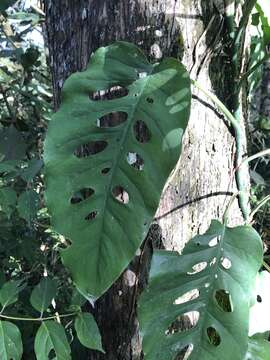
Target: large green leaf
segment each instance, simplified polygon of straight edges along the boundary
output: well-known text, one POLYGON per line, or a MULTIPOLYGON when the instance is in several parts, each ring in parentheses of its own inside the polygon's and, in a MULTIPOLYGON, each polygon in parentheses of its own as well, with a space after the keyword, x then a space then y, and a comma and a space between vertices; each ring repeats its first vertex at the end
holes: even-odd
POLYGON ((36 286, 35 287, 32 292, 30 298, 31 305, 38 311, 39 311, 42 315, 44 311, 46 311, 51 303, 52 299, 56 296, 57 290, 57 285, 56 281, 47 277, 41 279, 40 283, 36 286))
POLYGON ((54 360, 71 360, 71 350, 66 336, 65 331, 62 325, 54 321, 46 321, 41 324, 36 335, 34 347, 37 360, 47 360, 51 359, 52 352, 55 356, 54 360))
POLYGON ((47 205, 52 215, 53 226, 56 230, 71 240, 72 244, 69 248, 62 251, 63 262, 70 269, 77 288, 89 299, 94 299, 100 296, 116 279, 131 260, 146 235, 153 216, 157 208, 163 187, 180 154, 182 136, 187 124, 190 107, 190 79, 182 64, 175 59, 166 59, 159 64, 151 65, 136 46, 121 41, 110 46, 101 48, 93 55, 86 71, 72 75, 65 83, 61 108, 53 117, 49 127, 45 144, 46 190, 47 205), (97 100, 94 92, 117 87, 126 88, 128 95, 112 100, 97 100), (137 129, 144 129, 144 135, 138 133, 137 129), (103 119, 107 114, 112 114, 109 118, 103 119))
POLYGON ((100 333, 98 327, 92 314, 86 313, 80 313, 76 318, 75 323, 75 327, 79 341, 81 342, 81 344, 88 348, 100 351, 104 353, 102 346, 100 333))
POLYGON ((253 285, 262 260, 262 242, 256 231, 249 226, 241 226, 234 228, 229 228, 214 220, 206 233, 195 237, 186 245, 182 256, 175 252, 157 251, 154 254, 151 267, 149 284, 142 296, 139 303, 139 317, 143 339, 143 348, 146 360, 175 360, 182 349, 189 345, 194 347, 188 360, 243 360, 247 350, 249 313, 253 285), (199 318, 196 326, 182 333, 176 323, 180 316, 192 312, 198 312, 199 318), (193 292, 193 299, 186 297, 193 292))
POLYGON ((19 330, 18 327, 10 322, 6 321, 0 321, 0 359, 3 360, 20 360, 22 356, 23 350, 21 335, 19 330))

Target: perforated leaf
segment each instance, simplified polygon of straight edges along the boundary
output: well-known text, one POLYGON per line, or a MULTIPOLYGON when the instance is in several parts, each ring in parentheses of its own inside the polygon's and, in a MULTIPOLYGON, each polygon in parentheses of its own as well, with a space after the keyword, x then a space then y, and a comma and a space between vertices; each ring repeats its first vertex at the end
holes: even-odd
POLYGON ((34 347, 37 360, 47 360, 51 359, 52 353, 55 357, 53 358, 56 360, 71 360, 71 354, 70 356, 71 350, 65 332, 64 327, 60 324, 54 321, 44 321, 41 325, 36 334, 34 347))
POLYGON ((6 321, 0 321, 0 359, 3 360, 20 360, 22 356, 23 350, 21 335, 19 330, 17 326, 10 322, 6 321))
POLYGON ((143 342, 143 349, 146 360, 175 360, 184 348, 190 344, 194 348, 188 360, 243 360, 247 350, 248 336, 249 309, 256 275, 262 260, 262 242, 255 230, 248 226, 241 226, 234 228, 229 228, 214 220, 206 233, 195 237, 189 242, 183 251, 183 255, 179 255, 175 252, 155 251, 151 267, 149 284, 142 296, 139 303, 139 317, 143 342), (200 316, 195 326, 189 324, 191 328, 182 333, 179 324, 179 316, 192 314, 200 316))
POLYGON ((270 358, 270 342, 264 339, 254 336, 249 339, 248 348, 248 350, 246 356, 243 360, 269 360, 270 358))
POLYGON ((46 190, 47 205, 51 213, 54 228, 73 242, 70 247, 62 251, 63 262, 68 267, 79 290, 89 299, 96 299, 112 284, 131 260, 148 231, 149 225, 157 208, 162 189, 180 154, 182 136, 187 124, 190 106, 190 80, 184 67, 175 59, 166 59, 159 64, 151 65, 136 46, 121 41, 110 46, 99 49, 92 57, 86 71, 74 74, 67 80, 64 86, 61 109, 54 115, 50 124, 45 144, 46 190), (97 90, 103 92, 111 88, 110 93, 129 93, 119 98, 110 100, 98 100, 97 90))

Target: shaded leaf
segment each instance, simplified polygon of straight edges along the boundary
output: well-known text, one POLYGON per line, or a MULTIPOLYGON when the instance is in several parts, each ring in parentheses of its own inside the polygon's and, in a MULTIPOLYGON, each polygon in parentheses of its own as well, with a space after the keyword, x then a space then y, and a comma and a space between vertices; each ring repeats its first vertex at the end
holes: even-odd
POLYGON ((17 197, 15 190, 10 187, 3 187, 5 188, 0 188, 0 210, 7 214, 7 215, 9 218, 11 214, 15 208, 16 207, 17 197))
POLYGON ((18 205, 17 206, 20 217, 21 217, 27 221, 30 222, 35 218, 39 207, 39 197, 37 193, 33 190, 28 190, 20 194, 18 201, 18 205))
POLYGON ((1 0, 0 7, 0 12, 5 12, 3 11, 7 10, 7 8, 13 5, 18 0, 1 0))
POLYGON ((7 128, 3 128, 0 132, 0 153, 4 155, 4 160, 19 160, 23 158, 24 158, 26 149, 26 144, 21 134, 16 129, 13 125, 12 125, 7 128))
POLYGON ((15 280, 10 280, 3 285, 0 291, 0 302, 2 306, 2 307, 6 307, 14 303, 18 300, 18 294, 25 288, 26 284, 26 283, 22 282, 25 280, 19 280, 13 281, 15 280))
POLYGON ((143 293, 139 302, 139 317, 143 342, 143 349, 146 360, 174 360, 186 346, 192 344, 194 348, 188 360, 243 360, 247 350, 248 328, 249 311, 256 274, 262 262, 262 242, 256 231, 249 226, 241 226, 234 228, 229 228, 214 220, 206 233, 195 237, 184 247, 183 256, 175 252, 155 251, 153 256, 150 274, 149 285, 143 293), (192 326, 189 330, 182 332, 180 327, 175 325, 180 316, 191 312, 197 312, 199 316, 196 326, 192 326), (182 296, 192 292, 194 298, 182 296))
POLYGON ((78 338, 82 345, 86 347, 91 349, 100 351, 104 353, 105 353, 102 346, 100 333, 98 327, 94 318, 92 314, 88 313, 80 313, 76 318, 75 323, 75 327, 77 334, 78 338))
POLYGON ((41 169, 43 165, 43 161, 39 159, 31 159, 28 163, 26 168, 23 169, 22 168, 20 176, 23 177, 21 178, 27 182, 32 181, 34 177, 38 174, 41 169))
POLYGON ((61 252, 63 261, 70 271, 77 287, 86 298, 94 300, 103 294, 117 278, 131 260, 147 233, 152 219, 156 211, 163 187, 180 154, 182 136, 187 124, 189 114, 191 94, 188 74, 182 65, 175 59, 166 59, 159 64, 151 65, 136 46, 121 41, 110 46, 99 49, 91 58, 89 66, 86 71, 74 74, 64 84, 62 104, 50 123, 45 144, 45 152, 44 157, 47 189, 46 194, 47 206, 52 215, 53 228, 71 240, 73 245, 61 252), (108 90, 120 98, 112 100, 98 100, 97 90, 108 90), (128 163, 129 153, 136 153, 144 164, 128 163))
POLYGON ((253 170, 250 170, 250 176, 253 181, 258 185, 265 185, 265 182, 263 177, 257 172, 253 170))
POLYGON ((47 277, 45 277, 41 279, 40 283, 36 286, 35 287, 32 292, 30 298, 31 305, 38 311, 39 311, 42 315, 44 311, 46 311, 51 303, 52 299, 56 296, 57 290, 57 282, 54 280, 47 277))
POLYGON ((34 347, 37 360, 48 360, 50 359, 49 355, 51 355, 51 351, 53 351, 55 355, 55 360, 71 360, 71 354, 70 356, 71 351, 70 346, 67 339, 65 331, 63 326, 58 323, 54 321, 44 321, 41 325, 36 334, 34 347))
POLYGON ((23 348, 22 344, 21 335, 19 330, 17 326, 10 322, 6 321, 0 321, 0 359, 3 360, 20 360, 22 356, 23 352, 23 348))

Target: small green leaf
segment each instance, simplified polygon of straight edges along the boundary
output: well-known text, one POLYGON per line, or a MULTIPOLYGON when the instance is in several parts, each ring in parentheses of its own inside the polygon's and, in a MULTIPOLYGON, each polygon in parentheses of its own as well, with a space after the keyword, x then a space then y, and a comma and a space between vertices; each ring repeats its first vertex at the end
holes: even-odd
POLYGON ((77 316, 75 322, 75 327, 79 341, 81 342, 81 344, 90 349, 97 350, 102 352, 105 353, 102 346, 100 333, 98 327, 92 314, 88 313, 82 313, 77 316))
POLYGON ((22 356, 23 352, 23 348, 20 331, 19 330, 17 326, 10 322, 6 321, 0 321, 0 359, 3 360, 20 360, 22 356))
POLYGON ((15 208, 17 200, 17 196, 15 190, 9 187, 3 187, 5 188, 0 188, 0 210, 7 214, 7 215, 9 218, 11 214, 15 208))
POLYGON ((34 347, 37 360, 47 360, 51 359, 51 351, 53 351, 55 356, 55 360, 71 360, 71 351, 70 346, 68 342, 64 328, 62 325, 54 321, 44 321, 41 325, 37 332, 35 339, 34 347))
POLYGON ((244 360, 269 360, 270 358, 270 342, 266 340, 261 338, 257 338, 257 336, 254 336, 249 339, 248 346, 248 350, 246 356, 244 360))
POLYGON ((40 282, 33 290, 31 294, 30 301, 32 306, 38 311, 39 311, 42 315, 44 311, 46 311, 51 303, 52 299, 56 296, 57 290, 57 282, 54 280, 47 277, 44 277, 40 282))
POLYGON ((25 288, 26 284, 27 283, 23 283, 24 280, 15 280, 17 281, 9 280, 11 281, 5 283, 2 287, 0 291, 0 302, 3 307, 6 307, 14 303, 18 300, 18 296, 19 292, 23 290, 25 288))
POLYGON ((43 165, 43 161, 39 159, 32 159, 28 162, 28 166, 25 168, 21 170, 21 175, 20 173, 21 178, 27 182, 31 181, 39 172, 43 165))
POLYGON ((255 300, 255 304, 251 307, 250 311, 250 315, 249 334, 251 336, 257 333, 262 333, 270 330, 270 312, 269 308, 270 300, 270 291, 269 293, 270 285, 270 272, 264 271, 258 274, 255 288, 254 292, 255 300))
POLYGON ((7 128, 2 129, 0 132, 0 153, 4 155, 4 160, 21 160, 25 155, 26 147, 27 147, 25 142, 20 132, 18 132, 16 128, 12 125, 7 128))
POLYGON ((17 206, 20 217, 21 217, 27 221, 30 222, 36 217, 39 206, 39 197, 37 193, 33 190, 27 190, 21 194, 18 200, 18 204, 17 206))

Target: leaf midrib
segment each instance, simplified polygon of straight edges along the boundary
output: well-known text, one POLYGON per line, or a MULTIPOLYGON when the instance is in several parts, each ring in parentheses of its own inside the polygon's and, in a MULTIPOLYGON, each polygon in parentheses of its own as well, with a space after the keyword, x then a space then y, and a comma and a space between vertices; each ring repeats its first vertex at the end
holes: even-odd
MULTIPOLYGON (((100 238, 98 249, 98 254, 97 259, 101 258, 100 257, 101 249, 103 247, 102 240, 102 234, 104 230, 104 225, 105 213, 107 208, 107 204, 110 192, 111 192, 112 182, 114 175, 118 168, 119 161, 121 156, 121 150, 126 141, 130 129, 133 124, 134 114, 139 104, 144 93, 144 91, 150 80, 150 77, 154 71, 154 67, 152 65, 151 71, 147 75, 146 81, 144 81, 140 96, 137 96, 137 100, 132 107, 131 113, 127 120, 127 124, 126 128, 123 132, 119 146, 118 151, 111 169, 112 169, 110 177, 108 181, 108 185, 107 185, 105 193, 106 193, 102 210, 100 213, 102 215, 102 219, 99 238, 100 238)), ((97 261, 97 274, 99 279, 101 279, 100 272, 100 268, 101 266, 99 261, 97 261)), ((121 205, 125 206, 124 204, 121 205)))

